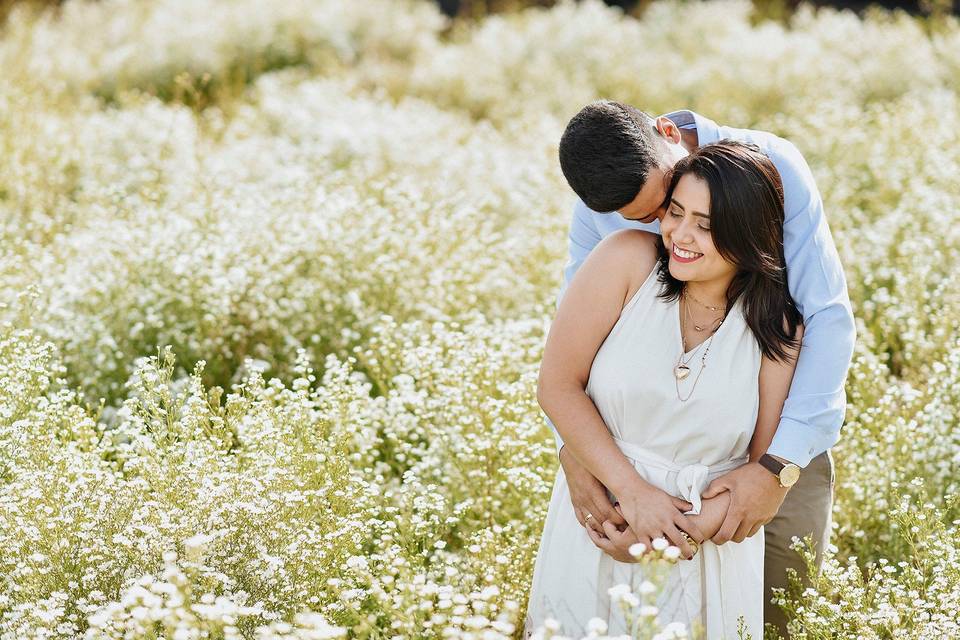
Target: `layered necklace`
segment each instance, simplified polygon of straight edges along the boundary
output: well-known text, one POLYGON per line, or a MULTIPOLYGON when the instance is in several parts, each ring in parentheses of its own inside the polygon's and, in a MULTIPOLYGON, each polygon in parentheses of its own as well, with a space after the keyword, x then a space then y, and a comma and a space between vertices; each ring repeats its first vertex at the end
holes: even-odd
POLYGON ((725 317, 726 307, 717 307, 704 304, 688 293, 684 286, 679 303, 683 310, 681 321, 681 352, 674 370, 675 381, 678 399, 684 402, 690 398, 705 368, 708 355, 714 338, 725 317), (700 326, 694 322, 690 313, 689 305, 686 301, 688 297, 707 309, 724 314, 714 321, 709 338, 701 342, 690 354, 685 360, 684 356, 687 352, 684 330, 688 316, 695 331, 702 332, 707 329, 708 325, 700 326), (681 394, 679 387, 680 382, 688 377, 690 373, 689 364, 704 345, 706 347, 701 357, 701 365, 690 391, 684 398, 681 394))

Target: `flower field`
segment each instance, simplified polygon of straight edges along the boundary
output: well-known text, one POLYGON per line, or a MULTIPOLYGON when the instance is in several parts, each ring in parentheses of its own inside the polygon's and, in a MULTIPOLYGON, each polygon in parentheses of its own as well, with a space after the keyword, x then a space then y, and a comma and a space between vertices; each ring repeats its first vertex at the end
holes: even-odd
POLYGON ((0 40, 0 639, 519 638, 534 559, 557 465, 555 445, 534 398, 539 362, 564 263, 573 196, 559 171, 555 148, 567 119, 588 101, 607 96, 655 113, 689 107, 723 124, 774 131, 797 144, 815 173, 846 272, 859 339, 847 383, 848 413, 837 447, 833 543, 823 573, 810 588, 783 595, 796 639, 960 638, 960 254, 960 23, 877 12, 865 16, 801 8, 789 26, 753 20, 749 2, 654 3, 638 21, 592 0, 451 24, 427 1, 69 0, 56 14, 16 7, 0 40))

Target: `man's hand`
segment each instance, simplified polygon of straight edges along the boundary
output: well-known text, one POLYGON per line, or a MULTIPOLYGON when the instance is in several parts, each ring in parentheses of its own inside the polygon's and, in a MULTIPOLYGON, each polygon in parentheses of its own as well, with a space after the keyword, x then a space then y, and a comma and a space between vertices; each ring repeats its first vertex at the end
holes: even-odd
POLYGON ((627 523, 614 507, 609 498, 606 489, 602 483, 596 478, 571 455, 565 446, 560 449, 559 457, 567 480, 574 512, 579 523, 593 530, 600 536, 605 536, 603 524, 606 520, 618 529, 626 528, 627 523), (587 518, 588 513, 593 517, 587 518))
POLYGON ((755 534, 760 528, 775 517, 789 489, 780 486, 778 479, 772 473, 757 462, 749 462, 715 479, 702 494, 702 499, 711 498, 728 490, 731 494, 730 504, 721 527, 711 539, 717 545, 723 544, 731 540, 738 543, 755 534))

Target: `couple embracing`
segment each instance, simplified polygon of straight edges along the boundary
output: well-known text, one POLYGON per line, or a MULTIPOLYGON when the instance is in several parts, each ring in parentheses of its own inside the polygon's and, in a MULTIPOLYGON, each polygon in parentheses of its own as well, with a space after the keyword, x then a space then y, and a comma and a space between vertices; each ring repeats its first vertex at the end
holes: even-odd
POLYGON ((663 537, 682 552, 656 596, 660 622, 682 622, 710 639, 737 638, 740 618, 754 640, 762 639, 764 620, 786 633, 783 611, 770 602, 773 588, 786 586, 788 566, 805 573, 800 556, 789 547, 793 537, 812 536, 819 560, 828 541, 834 477, 830 449, 838 439, 845 408, 844 380, 852 356, 855 329, 843 273, 811 171, 792 143, 766 132, 725 127, 688 110, 653 118, 630 106, 602 100, 587 106, 569 122, 559 145, 562 171, 578 197, 570 233, 570 259, 557 312, 546 342, 537 396, 556 433, 560 464, 535 565, 524 635, 528 636, 548 618, 560 621, 564 635, 577 635, 593 617, 606 621, 609 635, 631 633, 610 588, 624 584, 636 589, 645 579, 643 566, 630 553, 663 537))

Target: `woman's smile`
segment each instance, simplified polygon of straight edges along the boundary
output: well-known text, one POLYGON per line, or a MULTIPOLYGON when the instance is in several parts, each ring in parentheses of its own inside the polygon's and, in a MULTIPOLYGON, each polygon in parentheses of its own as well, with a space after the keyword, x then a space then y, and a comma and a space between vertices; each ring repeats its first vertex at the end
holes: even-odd
POLYGON ((705 254, 684 250, 680 248, 675 244, 673 244, 673 248, 672 255, 678 262, 685 263, 693 262, 702 257, 705 254))

